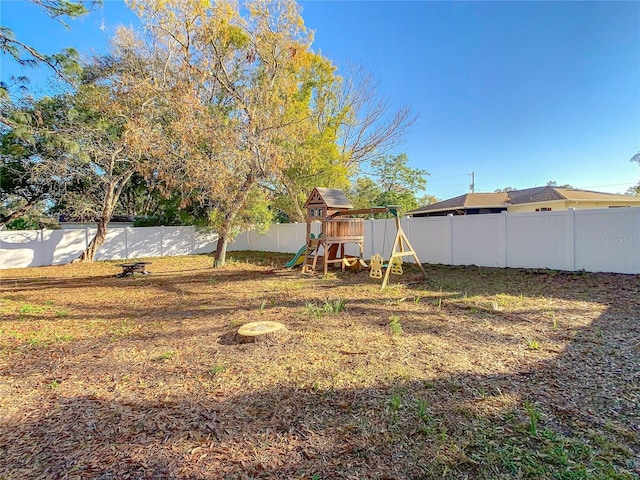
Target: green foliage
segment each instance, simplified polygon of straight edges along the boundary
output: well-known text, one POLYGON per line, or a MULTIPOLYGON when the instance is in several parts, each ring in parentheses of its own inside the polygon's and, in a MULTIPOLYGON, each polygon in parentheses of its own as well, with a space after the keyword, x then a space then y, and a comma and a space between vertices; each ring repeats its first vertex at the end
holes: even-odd
POLYGON ((20 229, 37 228, 40 220, 45 214, 45 205, 49 202, 54 201, 65 187, 68 177, 63 160, 68 153, 71 142, 67 141, 64 135, 53 134, 58 115, 58 102, 48 98, 38 100, 26 99, 16 104, 7 104, 3 106, 0 116, 12 127, 0 131, 0 225, 9 222, 14 223, 7 228, 20 229))
POLYGON ((215 376, 219 374, 224 372, 226 369, 227 368, 223 365, 215 365, 209 368, 209 373, 213 376, 215 376))
POLYGON ((165 360, 169 360, 174 357, 175 353, 173 350, 169 350, 169 351, 164 352, 157 357, 157 360, 163 361, 165 360))
POLYGON ((433 195, 427 194, 425 194, 418 199, 418 205, 420 206, 424 206, 433 204, 439 202, 440 200, 439 198, 433 195))
POLYGON ((328 300, 325 301, 324 305, 319 305, 313 302, 308 302, 305 306, 305 314, 308 316, 312 316, 318 318, 320 318, 326 314, 338 314, 344 311, 346 305, 346 301, 341 298, 332 301, 328 300))
POLYGON ((538 424, 541 416, 540 412, 535 404, 529 401, 525 401, 524 405, 529 419, 528 429, 531 435, 536 435, 538 430, 538 424))
MULTIPOLYGON (((355 186, 350 192, 350 197, 355 208, 368 208, 374 206, 380 206, 397 205, 402 212, 417 208, 420 204, 416 194, 426 188, 425 176, 429 173, 424 170, 411 168, 407 165, 408 159, 406 154, 394 155, 389 155, 376 158, 370 162, 370 176, 357 178, 355 186)), ((376 217, 385 217, 381 213, 376 217)))
POLYGON ((381 195, 382 191, 378 184, 372 179, 368 177, 358 177, 356 181, 354 188, 349 192, 349 196, 355 209, 359 209, 370 208, 374 206, 381 206, 377 201, 378 197, 381 195))
MULTIPOLYGON (((80 68, 78 61, 79 57, 77 52, 72 48, 67 48, 58 53, 50 54, 43 53, 17 39, 11 29, 5 26, 0 26, 0 54, 8 56, 21 65, 28 67, 33 67, 39 64, 47 65, 60 75, 71 74, 77 74, 80 68)), ((45 14, 68 28, 64 18, 75 18, 85 14, 90 10, 101 5, 101 0, 29 0, 39 6, 45 14)), ((18 79, 17 83, 23 87, 29 82, 24 78, 22 80, 18 79)))
POLYGON ((18 310, 18 313, 23 314, 43 314, 45 310, 44 309, 43 307, 38 306, 30 304, 25 304, 21 306, 20 306, 18 310))
POLYGON ((403 333, 403 331, 402 327, 400 323, 400 317, 396 315, 393 315, 389 317, 390 323, 389 321, 389 326, 391 333, 395 335, 403 333))
POLYGON ((388 405, 389 409, 393 412, 397 412, 401 407, 403 403, 403 399, 401 395, 399 393, 395 393, 389 398, 388 403, 388 405))
POLYGON ((376 158, 370 162, 370 167, 373 175, 377 180, 380 187, 384 192, 396 191, 397 192, 409 191, 414 193, 425 189, 427 182, 425 177, 430 174, 425 170, 412 168, 407 165, 408 159, 407 154, 401 154, 397 155, 387 155, 376 158))
POLYGON ((23 230, 35 230, 39 228, 39 223, 36 219, 30 218, 22 217, 7 223, 6 226, 7 230, 14 230, 18 231, 23 230))

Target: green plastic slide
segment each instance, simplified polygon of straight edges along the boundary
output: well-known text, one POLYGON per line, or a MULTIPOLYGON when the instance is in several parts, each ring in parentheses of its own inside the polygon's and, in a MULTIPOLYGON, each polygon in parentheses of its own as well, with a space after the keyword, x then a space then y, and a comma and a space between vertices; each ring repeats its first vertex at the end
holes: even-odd
POLYGON ((291 268, 298 265, 302 264, 304 262, 304 258, 307 246, 306 244, 302 246, 291 260, 285 264, 286 269, 287 268, 291 268))

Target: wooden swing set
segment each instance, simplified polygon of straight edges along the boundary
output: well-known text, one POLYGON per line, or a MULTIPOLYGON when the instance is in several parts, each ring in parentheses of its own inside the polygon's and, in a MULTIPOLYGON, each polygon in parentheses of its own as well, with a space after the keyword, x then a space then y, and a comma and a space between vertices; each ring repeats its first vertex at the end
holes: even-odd
POLYGON ((342 271, 348 268, 356 271, 362 267, 370 268, 370 277, 377 279, 383 278, 382 289, 388 284, 390 274, 402 275, 403 271, 402 266, 402 258, 411 255, 426 279, 426 273, 417 255, 402 228, 397 207, 392 206, 355 209, 341 190, 315 187, 305 205, 307 212, 307 245, 302 269, 302 273, 315 273, 320 263, 326 276, 330 265, 340 264, 342 271), (367 214, 371 215, 378 213, 391 213, 395 218, 396 234, 389 259, 386 265, 382 255, 375 253, 367 264, 363 257, 364 249, 364 218, 352 218, 351 215, 367 214), (359 254, 346 256, 344 247, 350 243, 357 247, 359 254), (312 232, 312 223, 321 222, 321 232, 315 237, 312 232))

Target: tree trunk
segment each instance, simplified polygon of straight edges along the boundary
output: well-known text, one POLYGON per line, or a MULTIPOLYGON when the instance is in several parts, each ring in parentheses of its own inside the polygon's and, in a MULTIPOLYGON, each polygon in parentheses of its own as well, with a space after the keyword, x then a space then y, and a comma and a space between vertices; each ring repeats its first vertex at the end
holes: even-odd
POLYGON ((220 233, 215 254, 214 263, 213 267, 221 267, 225 265, 226 261, 226 255, 228 243, 228 236, 220 233))
POLYGON ((85 262, 93 262, 95 258, 95 255, 98 249, 104 242, 106 238, 107 232, 107 224, 110 219, 110 217, 101 216, 99 220, 96 234, 90 242, 86 249, 84 250, 79 258, 80 261, 85 262))
POLYGON ((106 185, 105 194, 103 201, 103 207, 101 215, 98 222, 98 226, 96 234, 87 247, 80 256, 79 260, 83 262, 93 262, 97 251, 106 239, 107 231, 107 225, 111 218, 123 189, 126 184, 129 180, 133 173, 133 169, 122 174, 121 178, 113 181, 106 185))
POLYGON ((214 261, 214 267, 223 267, 226 262, 226 254, 229 241, 233 239, 232 232, 236 218, 244 206, 250 191, 255 182, 253 175, 249 175, 231 203, 229 204, 234 206, 226 211, 223 221, 218 232, 219 236, 214 261))
POLYGON ((291 196, 293 204, 294 204, 295 212, 295 217, 291 220, 298 223, 304 223, 306 220, 306 214, 303 210, 301 205, 296 195, 292 194, 291 196))

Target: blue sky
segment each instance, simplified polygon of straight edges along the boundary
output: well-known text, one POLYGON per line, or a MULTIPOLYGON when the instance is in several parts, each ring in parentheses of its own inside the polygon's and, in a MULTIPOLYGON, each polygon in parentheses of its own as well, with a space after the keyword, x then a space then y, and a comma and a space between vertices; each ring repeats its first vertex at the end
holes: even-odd
MULTIPOLYGON (((430 171, 426 192, 443 199, 467 192, 474 171, 476 191, 491 191, 508 186, 522 188, 544 185, 551 180, 581 188, 621 193, 640 179, 640 165, 628 161, 640 148, 640 2, 524 2, 322 1, 302 1, 304 23, 315 31, 314 48, 341 66, 347 62, 366 65, 379 82, 380 93, 388 97, 395 108, 409 105, 420 116, 397 153, 407 153, 410 166, 430 171)), ((110 35, 118 24, 133 24, 136 20, 120 0, 106 0, 102 10, 69 22, 70 30, 44 16, 35 7, 21 0, 0 0, 0 23, 13 29, 17 37, 49 53, 71 45, 83 54, 106 52, 110 35)), ((4 80, 21 70, 6 58, 2 58, 0 77, 4 80)), ((32 78, 34 91, 47 88, 43 73, 26 71, 32 78)))

